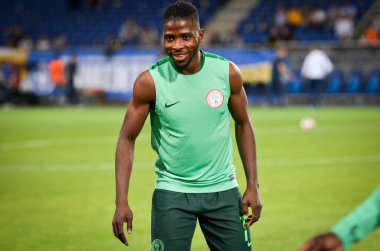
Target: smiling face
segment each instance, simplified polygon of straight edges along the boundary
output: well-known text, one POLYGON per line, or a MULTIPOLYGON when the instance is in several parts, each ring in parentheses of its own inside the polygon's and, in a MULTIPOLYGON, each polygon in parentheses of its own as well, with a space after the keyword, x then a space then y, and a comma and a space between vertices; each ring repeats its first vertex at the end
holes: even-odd
POLYGON ((200 29, 198 24, 194 23, 190 17, 186 19, 172 19, 164 21, 163 28, 163 46, 166 52, 172 59, 175 66, 178 71, 184 74, 191 74, 196 73, 200 69, 201 65, 201 54, 199 48, 199 44, 203 41, 204 31, 200 29))

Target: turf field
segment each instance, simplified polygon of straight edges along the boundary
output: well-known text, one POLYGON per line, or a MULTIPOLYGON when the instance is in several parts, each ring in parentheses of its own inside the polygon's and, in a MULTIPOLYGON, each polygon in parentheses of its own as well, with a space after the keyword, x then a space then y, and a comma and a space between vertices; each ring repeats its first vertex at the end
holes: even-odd
MULTIPOLYGON (((114 176, 113 165, 115 145, 125 110, 122 106, 101 108, 20 108, 0 111, 0 250, 63 250, 126 250, 113 236, 111 224, 114 210, 114 176)), ((252 227, 253 251, 293 251, 298 249, 306 239, 319 232, 325 231, 341 217, 350 211, 370 193, 380 181, 380 108, 324 108, 317 110, 302 108, 273 109, 256 107, 250 110, 256 131, 259 158, 261 193, 264 206, 261 221, 252 227), (318 125, 315 131, 304 133, 297 126, 303 116, 314 116, 318 125)), ((147 125, 138 139, 130 192, 130 204, 134 212, 134 231, 129 238, 130 246, 127 250, 150 250, 150 213, 151 195, 154 184, 154 153, 150 148, 150 129, 147 125)), ((380 229, 351 250, 379 250, 380 229)), ((198 228, 193 239, 193 251, 209 250, 198 228)), ((240 185, 244 188, 243 170, 235 150, 235 160, 240 185)))

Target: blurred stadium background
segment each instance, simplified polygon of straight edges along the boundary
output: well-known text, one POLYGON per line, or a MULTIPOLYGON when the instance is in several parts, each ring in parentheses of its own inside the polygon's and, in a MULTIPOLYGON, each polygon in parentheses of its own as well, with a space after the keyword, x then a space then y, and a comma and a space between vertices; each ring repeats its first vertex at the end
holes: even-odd
MULTIPOLYGON (((74 77, 74 84, 81 101, 85 103, 101 103, 125 101, 130 98, 135 76, 163 55, 160 48, 161 17, 163 9, 170 1, 86 0, 65 0, 9 1, 1 0, 0 30, 1 94, 0 101, 4 103, 52 104, 63 101, 65 81, 52 83, 49 65, 56 58, 63 67, 68 64, 72 55, 76 55, 78 69, 74 77)), ((271 71, 271 63, 275 56, 275 51, 279 44, 289 50, 288 64, 296 77, 285 86, 286 102, 290 104, 304 104, 307 87, 300 75, 300 69, 304 58, 311 45, 317 45, 327 53, 334 63, 334 71, 327 80, 323 89, 325 104, 379 104, 380 80, 380 46, 378 37, 380 24, 380 2, 371 0, 312 1, 290 0, 252 1, 234 0, 197 0, 193 1, 199 9, 202 27, 206 28, 206 36, 203 48, 222 55, 236 62, 242 70, 251 103, 265 104, 268 100, 271 71)), ((60 75, 59 64, 55 69, 60 75)), ((63 79, 67 77, 63 71, 63 79)))
MULTIPOLYGON (((127 103, 130 98, 135 77, 163 55, 160 46, 161 19, 164 6, 173 1, 149 0, 33 0, 0 0, 0 159, 0 250, 125 250, 112 235, 111 224, 114 207, 113 157, 117 138, 127 103), (76 96, 71 100, 69 84, 71 77, 76 96)), ((250 104, 250 112, 257 134, 262 196, 264 203, 263 218, 252 230, 254 251, 297 250, 304 241, 314 234, 325 231, 366 197, 380 181, 380 43, 378 37, 380 30, 380 0, 327 1, 273 0, 193 0, 200 12, 201 24, 206 30, 204 49, 221 55, 235 62, 241 68, 250 104), (300 76, 301 65, 311 45, 317 45, 325 51, 334 64, 334 71, 326 80, 322 92, 322 105, 320 109, 311 109, 308 105, 306 81, 300 76), (289 53, 287 63, 296 77, 285 84, 284 101, 287 107, 272 107, 270 88, 272 64, 278 47, 287 49, 289 53), (308 133, 299 129, 299 122, 305 115, 316 119, 317 127, 308 133)), ((146 125, 137 143, 136 160, 130 194, 135 216, 134 230, 129 250, 148 250, 150 239, 150 201, 154 183, 153 163, 156 156, 150 148, 150 127, 146 125)), ((378 250, 380 233, 377 232, 351 250, 378 250)), ((207 250, 205 242, 198 228, 193 243, 193 250, 207 250)), ((236 150, 235 159, 240 185, 244 186, 244 176, 236 150)))

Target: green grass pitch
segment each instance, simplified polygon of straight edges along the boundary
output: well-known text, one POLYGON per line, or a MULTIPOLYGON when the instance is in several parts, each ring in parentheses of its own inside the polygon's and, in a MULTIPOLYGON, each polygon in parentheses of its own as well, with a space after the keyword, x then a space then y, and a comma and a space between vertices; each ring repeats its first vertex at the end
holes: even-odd
MULTIPOLYGON (((130 190, 130 204, 134 212, 134 233, 128 237, 130 245, 127 249, 113 237, 111 223, 114 210, 114 159, 115 145, 125 111, 125 107, 97 107, 93 108, 21 108, 0 110, 0 250, 47 250, 73 251, 82 250, 150 250, 150 215, 151 195, 154 185, 154 164, 155 154, 150 147, 150 131, 148 122, 137 141, 135 161, 130 190)), ((327 230, 343 216, 356 207, 380 182, 380 111, 378 107, 368 108, 323 108, 315 110, 306 108, 289 108, 281 109, 253 107, 250 112, 255 128, 257 139, 261 193, 264 206, 261 220, 252 227, 253 250, 262 251, 297 251, 303 243, 314 234, 327 230), (299 129, 299 120, 306 115, 316 119, 317 127, 314 131, 305 133, 299 129)), ((379 250, 380 229, 351 250, 379 250)), ((209 250, 198 227, 193 240, 192 250, 200 251, 209 250)), ((244 190, 245 181, 241 164, 235 149, 234 159, 240 186, 244 190)))

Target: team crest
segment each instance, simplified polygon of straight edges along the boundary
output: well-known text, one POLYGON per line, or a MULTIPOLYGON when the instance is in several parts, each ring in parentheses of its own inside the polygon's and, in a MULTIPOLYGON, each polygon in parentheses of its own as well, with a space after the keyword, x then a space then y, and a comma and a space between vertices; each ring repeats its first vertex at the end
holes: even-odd
POLYGON ((221 91, 217 89, 212 89, 207 95, 207 99, 206 97, 207 103, 208 105, 213 108, 219 108, 222 104, 224 100, 224 96, 222 92, 221 91))
POLYGON ((164 246, 163 242, 159 239, 155 239, 152 243, 152 246, 151 251, 164 251, 164 246))

